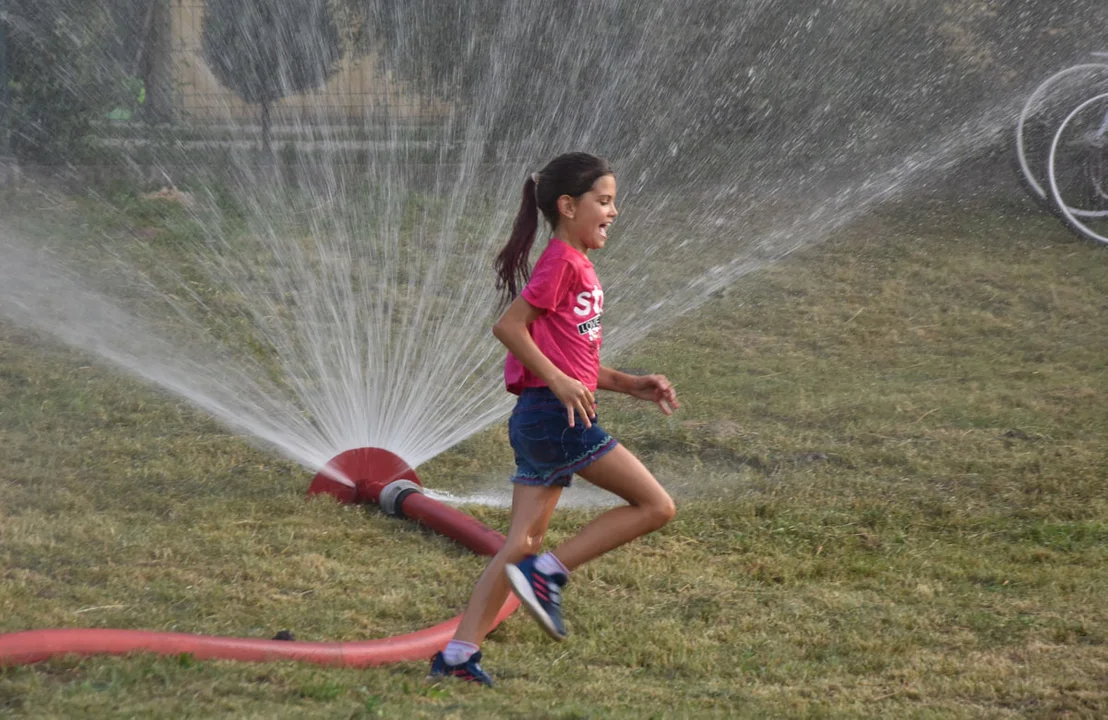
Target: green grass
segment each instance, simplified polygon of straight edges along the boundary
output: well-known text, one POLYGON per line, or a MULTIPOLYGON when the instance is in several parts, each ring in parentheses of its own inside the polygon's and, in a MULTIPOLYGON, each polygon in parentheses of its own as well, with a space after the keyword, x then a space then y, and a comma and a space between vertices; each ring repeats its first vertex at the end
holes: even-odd
MULTIPOLYGON (((1094 717, 1108 715, 1108 624, 1103 611, 1108 563, 1108 253, 1070 238, 1055 221, 1018 204, 935 203, 913 209, 889 208, 735 286, 698 312, 656 333, 618 364, 666 372, 678 387, 683 407, 671 420, 619 396, 602 398, 604 424, 645 459, 678 498, 679 517, 667 528, 579 570, 566 597, 571 639, 554 645, 523 615, 510 619, 487 642, 485 665, 500 681, 494 691, 453 683, 426 685, 424 662, 357 671, 288 663, 250 664, 152 656, 71 658, 0 670, 0 714, 35 717, 914 717, 1094 717)), ((24 330, 0 325, 0 632, 52 627, 111 627, 259 637, 290 628, 302 640, 359 640, 419 629, 459 612, 484 562, 442 538, 374 511, 303 499, 310 473, 228 434, 206 417, 24 330)), ((503 428, 493 427, 419 469, 427 485, 455 491, 504 483, 511 459, 503 428)), ((557 512, 551 540, 566 537, 595 511, 557 512)), ((506 512, 478 506, 472 513, 503 531, 506 512)))

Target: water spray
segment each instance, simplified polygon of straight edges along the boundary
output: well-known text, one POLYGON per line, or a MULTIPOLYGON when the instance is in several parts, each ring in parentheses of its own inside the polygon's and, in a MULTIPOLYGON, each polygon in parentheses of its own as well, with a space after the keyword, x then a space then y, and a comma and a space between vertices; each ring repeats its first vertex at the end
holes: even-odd
MULTIPOLYGON (((331 666, 364 667, 406 661, 427 660, 452 638, 461 616, 422 630, 375 640, 347 642, 309 642, 281 639, 234 638, 120 629, 43 629, 0 635, 0 667, 29 664, 60 656, 120 655, 145 651, 161 655, 189 654, 200 660, 218 659, 261 662, 291 660, 331 666)), ((333 458, 313 479, 307 495, 327 494, 346 504, 378 504, 387 514, 416 521, 482 555, 494 555, 503 544, 505 537, 468 515, 425 495, 417 474, 402 458, 385 449, 366 447, 346 451, 333 458)), ((497 614, 494 627, 518 609, 518 600, 511 595, 497 614)), ((291 636, 283 630, 277 638, 291 636)))

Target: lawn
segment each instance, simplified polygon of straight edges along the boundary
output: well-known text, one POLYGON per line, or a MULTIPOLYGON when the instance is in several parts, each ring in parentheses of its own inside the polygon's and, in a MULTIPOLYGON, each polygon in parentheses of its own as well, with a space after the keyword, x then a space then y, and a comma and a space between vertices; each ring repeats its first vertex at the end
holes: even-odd
MULTIPOLYGON (((499 680, 494 690, 451 682, 426 684, 426 662, 354 671, 290 663, 253 664, 151 656, 67 658, 0 670, 0 714, 31 717, 909 717, 1102 717, 1108 714, 1108 572, 1108 252, 1070 237, 1058 222, 1019 201, 976 199, 886 207, 731 287, 699 310, 657 331, 614 364, 666 373, 677 385, 683 407, 672 419, 620 397, 602 397, 604 425, 649 464, 678 500, 679 516, 669 527, 578 570, 566 594, 570 640, 555 645, 522 613, 509 620, 486 642, 484 666, 499 680)), ((484 562, 449 541, 379 512, 303 497, 312 473, 238 437, 189 407, 30 330, 0 323, 0 633, 51 627, 111 627, 261 638, 289 628, 301 640, 359 640, 419 629, 459 613, 484 562)), ((425 485, 461 493, 504 486, 511 461, 504 428, 497 424, 418 468, 425 485)), ((597 509, 573 506, 557 513, 550 539, 568 536, 597 509)), ((466 509, 498 530, 506 530, 506 510, 479 505, 466 509)))

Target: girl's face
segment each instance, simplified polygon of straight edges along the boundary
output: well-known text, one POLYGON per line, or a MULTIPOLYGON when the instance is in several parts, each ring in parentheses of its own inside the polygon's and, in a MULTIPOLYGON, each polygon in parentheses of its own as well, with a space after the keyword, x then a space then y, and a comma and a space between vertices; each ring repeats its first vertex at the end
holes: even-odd
POLYGON ((558 202, 561 220, 559 224, 558 236, 586 254, 589 250, 602 248, 606 241, 609 227, 618 213, 615 206, 616 184, 614 176, 606 175, 597 179, 592 188, 584 194, 576 198, 566 195, 561 196, 558 202))

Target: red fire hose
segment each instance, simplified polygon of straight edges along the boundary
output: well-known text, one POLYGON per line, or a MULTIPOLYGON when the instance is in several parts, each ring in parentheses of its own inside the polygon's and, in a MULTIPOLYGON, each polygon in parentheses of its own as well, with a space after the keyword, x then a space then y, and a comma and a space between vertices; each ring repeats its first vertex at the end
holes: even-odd
MULTIPOLYGON (((324 665, 363 667, 404 661, 428 659, 449 641, 461 616, 420 631, 375 640, 351 642, 311 642, 206 636, 119 629, 45 629, 0 635, 0 667, 27 664, 65 655, 125 654, 139 651, 167 655, 189 654, 198 659, 223 659, 249 661, 293 660, 324 665)), ((494 555, 504 543, 504 536, 462 512, 425 496, 415 472, 397 455, 374 447, 349 450, 332 459, 313 480, 307 494, 329 494, 346 503, 378 503, 387 513, 413 519, 483 555, 494 555)), ((519 601, 511 595, 496 617, 494 627, 516 610, 519 601)))

